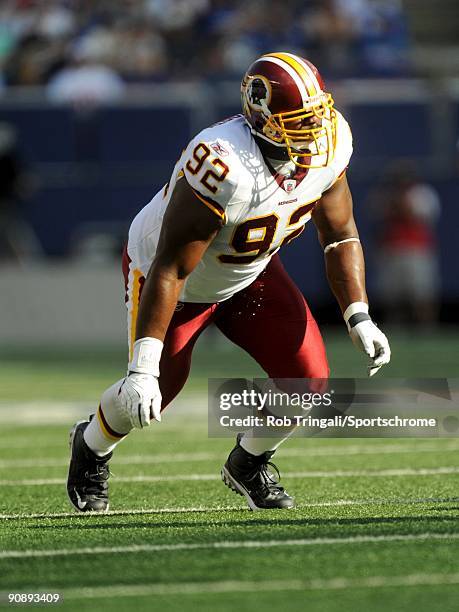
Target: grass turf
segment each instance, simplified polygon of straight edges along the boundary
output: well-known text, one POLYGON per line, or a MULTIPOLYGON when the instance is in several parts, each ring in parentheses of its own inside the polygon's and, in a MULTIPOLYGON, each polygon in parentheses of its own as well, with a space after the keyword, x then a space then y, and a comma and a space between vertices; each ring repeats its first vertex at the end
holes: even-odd
MULTIPOLYGON (((54 346, 25 348, 2 346, 0 350, 0 402, 34 401, 38 400, 91 401, 99 397, 101 391, 115 380, 123 376, 126 366, 126 350, 124 346, 59 348, 54 346)), ((457 354, 459 331, 454 329, 430 334, 408 333, 388 333, 391 343, 392 354, 391 363, 377 375, 387 377, 458 377, 457 354)), ((264 376, 262 370, 247 354, 216 333, 215 337, 197 343, 193 356, 191 375, 185 388, 186 392, 205 392, 208 378, 264 376)), ((354 349, 343 326, 338 330, 323 330, 332 377, 366 377, 366 358, 354 349)))
MULTIPOLYGON (((0 383, 3 410, 18 410, 18 423, 11 419, 1 424, 0 465, 0 593, 17 592, 45 591, 63 593, 62 609, 79 611, 84 604, 95 610, 234 610, 273 609, 341 611, 354 610, 456 610, 459 593, 459 497, 459 441, 454 439, 341 440, 293 439, 276 457, 287 490, 297 497, 297 510, 249 513, 243 500, 223 486, 217 474, 232 443, 229 439, 207 439, 205 414, 167 413, 162 424, 130 436, 119 448, 112 463, 111 497, 113 514, 102 516, 72 515, 65 494, 67 426, 53 423, 52 408, 62 412, 62 401, 92 400, 122 369, 123 354, 99 350, 92 352, 30 352, 4 360, 0 383), (40 423, 20 423, 20 401, 54 400, 40 423), (63 556, 27 556, 24 551, 67 551, 63 556), (105 354, 104 366, 96 367, 105 354)), ((419 338, 412 354, 402 336, 396 340, 395 376, 453 374, 453 338, 419 338)), ((256 367, 217 344, 196 356, 194 381, 185 393, 200 394, 207 375, 257 375, 256 367)), ((338 375, 361 373, 362 361, 340 337, 328 343, 331 362, 338 365, 338 375)))

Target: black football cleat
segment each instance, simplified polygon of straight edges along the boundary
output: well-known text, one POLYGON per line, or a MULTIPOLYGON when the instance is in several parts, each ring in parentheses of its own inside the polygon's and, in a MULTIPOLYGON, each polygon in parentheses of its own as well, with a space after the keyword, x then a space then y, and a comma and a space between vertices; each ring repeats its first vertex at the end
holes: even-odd
POLYGON ((294 499, 278 484, 280 477, 277 467, 269 461, 275 451, 268 451, 259 456, 251 455, 240 446, 240 436, 238 436, 237 444, 231 452, 221 472, 223 482, 232 490, 245 497, 251 510, 274 509, 289 509, 295 506, 294 499), (276 475, 270 473, 269 466, 275 470, 276 475))
POLYGON ((107 512, 109 508, 108 487, 108 480, 110 475, 108 463, 113 453, 101 457, 97 456, 86 444, 83 434, 90 421, 78 421, 70 433, 70 444, 71 456, 67 484, 67 491, 70 501, 76 510, 80 512, 107 512))

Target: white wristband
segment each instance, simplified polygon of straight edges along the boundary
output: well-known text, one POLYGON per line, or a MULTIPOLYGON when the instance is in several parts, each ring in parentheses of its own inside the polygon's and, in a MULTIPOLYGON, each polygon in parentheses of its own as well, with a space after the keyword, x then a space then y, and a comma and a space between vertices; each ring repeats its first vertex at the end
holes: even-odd
POLYGON ((146 337, 137 340, 134 344, 133 351, 133 355, 128 367, 129 372, 133 372, 153 375, 157 377, 159 376, 159 365, 163 346, 163 342, 156 338, 146 337))
POLYGON ((354 315, 358 313, 363 313, 368 314, 369 310, 369 305, 364 302, 354 302, 349 305, 343 313, 343 317, 349 330, 350 330, 349 319, 354 315))

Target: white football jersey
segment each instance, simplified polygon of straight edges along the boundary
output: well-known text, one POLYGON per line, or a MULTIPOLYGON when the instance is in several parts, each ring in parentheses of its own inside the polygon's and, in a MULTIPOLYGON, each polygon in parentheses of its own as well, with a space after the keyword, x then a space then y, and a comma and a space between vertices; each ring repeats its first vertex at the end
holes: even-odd
POLYGON ((216 303, 227 299, 253 282, 265 268, 273 254, 282 246, 300 234, 311 217, 311 211, 324 192, 334 183, 347 167, 352 153, 352 136, 349 126, 341 114, 337 112, 337 133, 335 153, 331 162, 326 168, 299 169, 290 179, 278 175, 264 159, 245 119, 241 116, 234 117, 203 130, 191 141, 176 164, 170 182, 141 210, 132 223, 129 234, 128 253, 134 265, 146 276, 154 258, 160 234, 163 217, 177 180, 187 180, 201 202, 222 218, 223 226, 206 251, 202 259, 186 280, 180 298, 184 302, 216 303))

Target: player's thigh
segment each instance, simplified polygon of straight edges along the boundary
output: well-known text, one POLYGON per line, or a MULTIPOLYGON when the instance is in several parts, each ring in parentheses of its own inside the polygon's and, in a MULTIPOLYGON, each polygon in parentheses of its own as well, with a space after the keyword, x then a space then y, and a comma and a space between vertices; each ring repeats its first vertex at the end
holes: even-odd
POLYGON ((279 258, 275 257, 261 276, 249 287, 239 293, 226 303, 222 305, 215 323, 227 337, 250 354, 271 377, 297 378, 295 377, 328 378, 329 371, 325 348, 321 334, 304 297, 283 267, 279 258))
POLYGON ((198 338, 205 329, 212 323, 215 305, 192 303, 183 303, 179 302, 174 313, 165 338, 160 364, 160 375, 159 382, 163 400, 163 408, 169 404, 184 386, 190 372, 192 352, 198 338))

